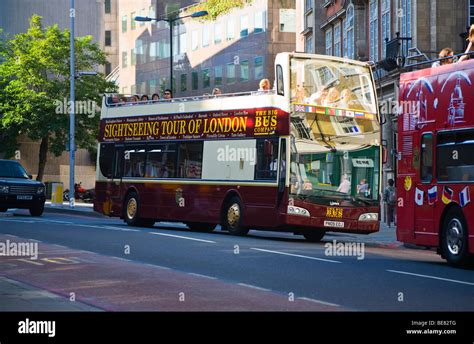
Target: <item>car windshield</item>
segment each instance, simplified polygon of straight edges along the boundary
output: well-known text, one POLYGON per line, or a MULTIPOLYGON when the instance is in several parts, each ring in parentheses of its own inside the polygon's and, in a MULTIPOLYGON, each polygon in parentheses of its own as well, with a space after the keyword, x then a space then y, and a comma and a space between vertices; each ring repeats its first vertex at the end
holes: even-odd
POLYGON ((27 179, 29 178, 27 173, 23 167, 17 162, 11 161, 0 161, 0 177, 9 178, 23 178, 27 179))

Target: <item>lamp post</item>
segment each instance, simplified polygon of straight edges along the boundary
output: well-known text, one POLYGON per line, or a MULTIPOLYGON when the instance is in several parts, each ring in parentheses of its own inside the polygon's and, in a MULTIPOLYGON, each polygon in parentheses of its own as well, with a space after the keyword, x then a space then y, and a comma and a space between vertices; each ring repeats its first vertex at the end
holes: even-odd
POLYGON ((208 15, 208 11, 199 11, 189 15, 173 18, 154 18, 138 16, 134 17, 135 21, 143 22, 158 21, 164 21, 168 23, 170 28, 170 37, 169 35, 170 43, 170 62, 169 60, 170 68, 170 79, 169 83, 170 85, 169 89, 173 91, 173 22, 189 17, 196 18, 208 15))
POLYGON ((75 144, 74 140, 75 132, 75 88, 75 64, 74 35, 75 37, 74 29, 75 11, 75 7, 74 0, 70 0, 70 127, 69 138, 70 172, 70 181, 69 194, 69 204, 70 208, 74 208, 74 182, 75 150, 75 144))

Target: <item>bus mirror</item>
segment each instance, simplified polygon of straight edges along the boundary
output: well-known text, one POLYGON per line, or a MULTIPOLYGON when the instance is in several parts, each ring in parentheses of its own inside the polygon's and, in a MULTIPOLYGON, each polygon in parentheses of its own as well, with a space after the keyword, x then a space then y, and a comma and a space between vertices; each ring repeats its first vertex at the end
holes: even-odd
POLYGON ((387 147, 383 146, 382 149, 382 163, 385 164, 387 163, 388 157, 388 151, 387 147))

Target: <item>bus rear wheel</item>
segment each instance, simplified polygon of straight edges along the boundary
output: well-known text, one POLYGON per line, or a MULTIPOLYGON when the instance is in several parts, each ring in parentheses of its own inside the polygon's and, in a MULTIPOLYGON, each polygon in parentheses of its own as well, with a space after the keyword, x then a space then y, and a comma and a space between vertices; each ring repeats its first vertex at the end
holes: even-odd
POLYGON ((443 223, 443 226, 441 230, 441 251, 442 255, 450 265, 457 266, 465 266, 469 264, 472 257, 470 257, 468 247, 468 236, 467 234, 468 230, 466 222, 460 208, 453 208, 448 213, 443 223))
POLYGON ((243 207, 240 198, 236 197, 232 197, 226 204, 222 216, 222 229, 228 231, 231 235, 243 236, 248 234, 249 229, 243 226, 243 207))
POLYGON ((191 223, 186 223, 186 224, 191 231, 200 232, 206 232, 208 233, 213 232, 217 225, 208 223, 203 223, 189 222, 191 223))
POLYGON ((324 236, 326 231, 322 230, 312 229, 314 230, 310 230, 303 232, 303 235, 307 241, 312 242, 320 242, 324 236))

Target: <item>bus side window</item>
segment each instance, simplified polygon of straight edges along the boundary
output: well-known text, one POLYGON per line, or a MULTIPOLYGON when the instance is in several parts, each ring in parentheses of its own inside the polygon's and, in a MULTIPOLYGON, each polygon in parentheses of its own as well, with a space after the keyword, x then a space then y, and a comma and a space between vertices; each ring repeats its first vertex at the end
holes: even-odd
POLYGON ((123 164, 124 160, 123 157, 124 153, 124 149, 123 145, 117 146, 116 144, 115 149, 114 156, 113 173, 113 177, 116 178, 122 178, 123 174, 123 164))
POLYGON ((421 143, 421 161, 420 178, 422 183, 431 183, 433 176, 433 137, 432 133, 422 134, 421 143))
POLYGON ((284 83, 283 70, 281 65, 277 65, 277 94, 280 95, 284 96, 284 83))
POLYGON ((255 169, 255 180, 276 180, 278 167, 278 139, 258 139, 257 142, 256 160, 255 169))
POLYGON ((114 148, 114 143, 101 143, 100 148, 99 162, 100 170, 103 176, 107 178, 111 178, 113 173, 113 165, 114 161, 113 159, 115 146, 114 148))

